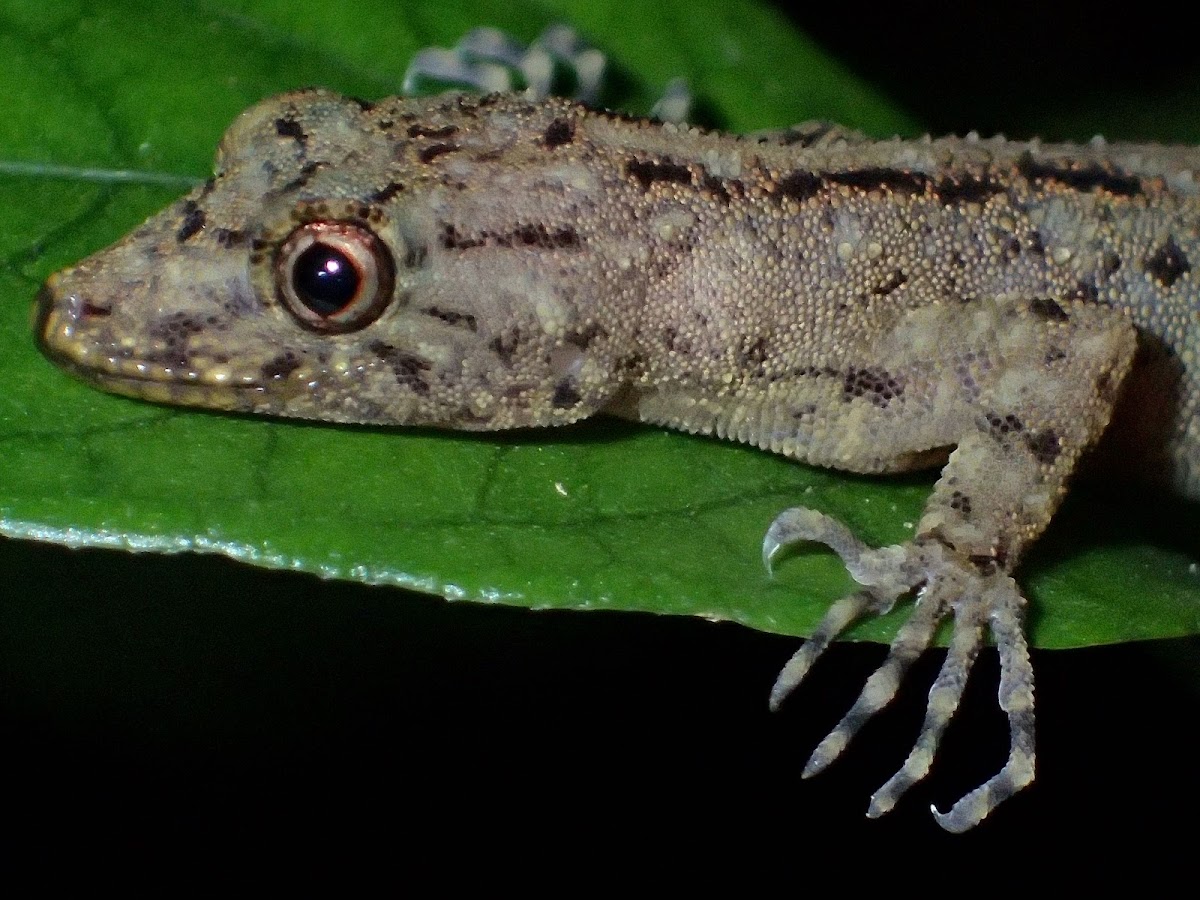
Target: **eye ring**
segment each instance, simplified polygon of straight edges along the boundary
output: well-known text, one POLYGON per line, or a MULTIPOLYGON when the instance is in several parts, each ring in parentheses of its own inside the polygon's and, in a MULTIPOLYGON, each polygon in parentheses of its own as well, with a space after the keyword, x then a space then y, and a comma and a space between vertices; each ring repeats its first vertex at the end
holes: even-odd
POLYGON ((364 328, 379 317, 392 299, 395 275, 391 253, 376 234, 356 221, 313 221, 301 225, 292 231, 279 247, 274 264, 276 293, 284 306, 302 327, 322 333, 346 333, 364 328))

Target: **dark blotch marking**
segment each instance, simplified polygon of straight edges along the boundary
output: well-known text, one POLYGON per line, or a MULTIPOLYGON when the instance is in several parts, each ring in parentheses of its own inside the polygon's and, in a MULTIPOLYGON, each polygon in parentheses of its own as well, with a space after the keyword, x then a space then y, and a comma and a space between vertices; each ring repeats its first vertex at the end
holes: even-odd
POLYGON ((191 337, 206 330, 208 326, 201 320, 188 313, 177 312, 168 315, 157 321, 148 329, 151 336, 160 340, 165 344, 169 351, 174 351, 182 345, 186 344, 191 337))
POLYGON ((653 183, 661 182, 692 185, 692 176, 690 170, 685 166, 675 163, 651 161, 630 160, 626 164, 626 174, 634 178, 641 186, 643 190, 648 190, 653 183))
POLYGON ((800 170, 790 173, 782 178, 779 183, 778 193, 785 197, 802 202, 816 195, 821 191, 823 184, 822 179, 816 174, 810 171, 800 170))
POLYGON ((543 137, 543 142, 546 148, 552 149, 572 143, 575 132, 574 124, 562 118, 557 118, 547 127, 543 137))
POLYGON ((404 266, 409 269, 417 268, 424 265, 428 255, 428 248, 424 245, 412 245, 407 248, 404 260, 404 266))
POLYGON ((645 373, 646 369, 647 359, 645 355, 638 352, 617 358, 616 369, 623 375, 628 378, 641 378, 645 373))
POLYGON ((951 494, 950 504, 951 508, 957 510, 965 517, 970 517, 972 510, 971 497, 957 490, 951 494))
POLYGON ((482 246, 485 241, 478 239, 468 238, 461 234, 453 224, 444 222, 440 239, 443 248, 450 250, 459 250, 482 246))
POLYGON ((438 157, 452 153, 457 152, 461 149, 459 145, 450 143, 436 143, 423 148, 419 151, 418 156, 420 162, 427 164, 431 162, 438 157))
POLYGON ((1061 452, 1061 440, 1054 431, 1030 432, 1025 438, 1027 445, 1039 463, 1049 466, 1054 464, 1061 452))
POLYGON ((176 233, 176 240, 180 243, 185 242, 204 228, 206 220, 206 214, 194 200, 186 200, 183 206, 183 218, 180 226, 176 233))
POLYGON ((574 384, 569 379, 565 379, 556 385, 552 396, 552 404, 554 408, 560 409, 573 407, 577 405, 581 402, 582 398, 574 384))
POLYGON ((676 340, 678 336, 678 330, 673 326, 666 326, 663 331, 663 345, 669 352, 676 350, 676 340))
POLYGON ((1095 284, 1089 280, 1083 280, 1078 282, 1075 288, 1067 295, 1067 299, 1075 300, 1079 300, 1090 303, 1097 303, 1099 300, 1099 293, 1095 284))
POLYGON ((1007 558, 1007 553, 999 550, 996 555, 974 554, 967 557, 969 561, 981 574, 986 576, 991 575, 1003 567, 1007 558))
POLYGON ((1144 260, 1144 265, 1147 271, 1165 288, 1170 288, 1178 279, 1191 270, 1190 263, 1185 254, 1172 237, 1168 237, 1166 242, 1144 260))
POLYGON ((902 271, 897 268, 887 280, 873 289, 872 293, 877 296, 887 296, 904 285, 908 280, 908 276, 902 271))
POLYGON ((756 142, 762 144, 774 143, 780 146, 793 146, 805 148, 815 145, 838 127, 834 122, 814 122, 811 130, 802 130, 798 128, 791 128, 779 135, 762 135, 755 138, 756 142))
POLYGON ((494 338, 489 342, 488 346, 497 356, 505 366, 511 367, 514 359, 515 353, 521 342, 520 330, 514 326, 502 334, 494 338))
POLYGON ((221 228, 214 229, 214 237, 219 246, 228 249, 245 244, 248 240, 248 236, 245 231, 235 229, 221 228))
POLYGON ((1051 298, 1035 298, 1030 301, 1030 310, 1037 316, 1048 321, 1064 322, 1069 320, 1069 315, 1060 304, 1051 298))
POLYGON ((1115 396, 1114 381, 1110 372, 1103 372, 1097 380, 1096 385, 1097 396, 1105 402, 1112 402, 1115 396))
POLYGON ((286 378, 293 372, 300 367, 301 363, 299 359, 292 351, 288 350, 276 356, 261 367, 260 374, 264 380, 278 380, 286 378))
POLYGON ((620 122, 638 125, 660 125, 661 123, 657 120, 649 117, 637 115, 617 110, 593 110, 592 114, 598 117, 611 121, 620 122))
POLYGON ((217 176, 209 176, 202 185, 199 195, 200 200, 208 197, 216 186, 217 176))
POLYGON ((1105 275, 1111 275, 1120 269, 1122 262, 1121 258, 1116 252, 1106 251, 1102 257, 1102 269, 1105 275))
POLYGON ((441 140, 448 138, 454 135, 458 130, 457 126, 452 125, 448 125, 438 128, 431 128, 418 124, 414 124, 409 127, 408 132, 409 137, 416 138, 427 138, 441 140))
POLYGON ((930 180, 923 174, 904 170, 875 167, 831 173, 825 177, 832 184, 841 185, 864 191, 880 190, 907 196, 923 194, 930 180))
POLYGON ((595 323, 590 323, 583 328, 571 331, 565 337, 566 341, 582 350, 587 350, 597 338, 607 337, 608 333, 604 328, 595 323))
POLYGON ((442 310, 436 307, 431 307, 422 311, 427 314, 451 326, 462 327, 472 332, 477 331, 477 321, 474 315, 448 310, 442 310))
POLYGON ((737 356, 739 366, 745 370, 749 370, 756 376, 761 377, 765 371, 765 364, 767 357, 767 341, 765 337, 760 336, 745 344, 739 350, 737 356))
POLYGON ((843 374, 843 393, 846 401, 857 397, 865 397, 877 408, 886 409, 893 400, 902 396, 904 392, 903 379, 881 369, 852 367, 843 374))
POLYGON ((1016 415, 1009 414, 1002 417, 989 412, 985 417, 992 435, 996 437, 1002 437, 1011 434, 1022 433, 1026 429, 1023 423, 1016 415))
POLYGON ((392 199, 406 189, 402 183, 393 181, 384 187, 378 190, 371 195, 369 199, 374 203, 384 203, 392 199))
POLYGON ((306 146, 308 139, 307 134, 295 119, 288 117, 281 117, 275 121, 275 126, 277 134, 281 137, 294 139, 302 148, 306 146))
POLYGON ((1140 179, 1116 168, 1095 162, 1085 165, 1072 166, 1064 163, 1036 161, 1028 150, 1018 161, 1017 166, 1019 173, 1032 182, 1056 182, 1075 190, 1086 191, 1099 189, 1118 196, 1133 197, 1143 193, 1140 179))
POLYGON ((410 353, 401 350, 381 341, 374 341, 368 345, 368 349, 391 368, 399 385, 405 387, 422 396, 427 395, 430 391, 430 386, 423 375, 433 367, 429 361, 410 353))
POLYGON ((1040 255, 1044 255, 1045 251, 1045 246, 1042 237, 1038 231, 1034 231, 1030 233, 1029 248, 1031 253, 1040 255))
POLYGON ((370 101, 358 97, 350 96, 346 98, 346 99, 358 106, 361 111, 368 112, 374 108, 374 104, 370 101))
POLYGON ((292 192, 306 185, 309 180, 318 172, 325 167, 326 163, 310 162, 303 166, 297 176, 287 183, 280 189, 280 193, 292 192))

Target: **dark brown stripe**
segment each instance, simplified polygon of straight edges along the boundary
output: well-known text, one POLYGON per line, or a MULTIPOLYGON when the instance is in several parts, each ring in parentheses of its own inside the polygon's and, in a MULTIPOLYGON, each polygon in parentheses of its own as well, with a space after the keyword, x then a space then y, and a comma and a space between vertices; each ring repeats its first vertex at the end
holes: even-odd
POLYGON ((542 224, 524 224, 516 226, 512 231, 501 233, 484 231, 472 236, 463 235, 453 224, 442 223, 441 242, 445 249, 463 250, 489 245, 507 248, 536 246, 547 249, 574 249, 582 246, 582 240, 574 227, 569 225, 560 226, 552 229, 542 224))
POLYGON ((626 173, 638 181, 643 190, 648 190, 653 183, 658 182, 674 183, 686 185, 692 185, 692 178, 690 170, 686 166, 669 162, 631 160, 626 163, 626 173))
POLYGON ((823 180, 816 174, 810 171, 798 170, 786 175, 780 179, 778 193, 786 197, 802 202, 818 194, 824 186, 823 180))
POLYGON ((966 175, 957 177, 947 177, 939 179, 934 185, 934 194, 946 205, 961 203, 973 203, 982 204, 995 195, 1005 193, 1006 188, 998 182, 986 177, 966 175))
POLYGON ((928 177, 923 174, 904 170, 878 167, 830 173, 825 179, 832 184, 842 185, 865 191, 880 190, 902 195, 916 195, 924 193, 929 182, 928 177))
POLYGON ((1018 171, 1031 182, 1056 182, 1072 189, 1081 191, 1102 190, 1117 196, 1133 197, 1142 193, 1141 181, 1137 177, 1113 167, 1094 162, 1084 165, 1073 166, 1067 163, 1038 161, 1028 151, 1019 158, 1017 165, 1018 171))

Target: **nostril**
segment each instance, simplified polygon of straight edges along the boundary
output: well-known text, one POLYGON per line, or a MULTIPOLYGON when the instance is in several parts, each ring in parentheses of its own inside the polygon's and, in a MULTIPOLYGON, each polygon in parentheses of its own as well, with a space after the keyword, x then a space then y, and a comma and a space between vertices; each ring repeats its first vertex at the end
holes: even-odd
POLYGON ((95 304, 88 300, 82 299, 80 305, 80 318, 106 317, 112 314, 112 307, 95 304))

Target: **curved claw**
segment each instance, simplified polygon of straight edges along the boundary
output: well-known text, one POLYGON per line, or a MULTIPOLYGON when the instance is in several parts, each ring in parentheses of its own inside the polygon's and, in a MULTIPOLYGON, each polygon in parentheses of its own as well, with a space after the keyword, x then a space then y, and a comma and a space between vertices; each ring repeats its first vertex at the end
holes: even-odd
POLYGON ((921 577, 912 563, 908 549, 902 545, 879 548, 871 548, 855 536, 845 525, 829 516, 808 508, 796 507, 780 513, 768 528, 763 543, 763 562, 769 573, 773 558, 779 550, 797 543, 812 542, 826 545, 840 557, 851 577, 860 584, 874 589, 873 594, 879 598, 888 598, 887 605, 879 610, 880 615, 889 610, 894 600, 918 584, 921 577))

